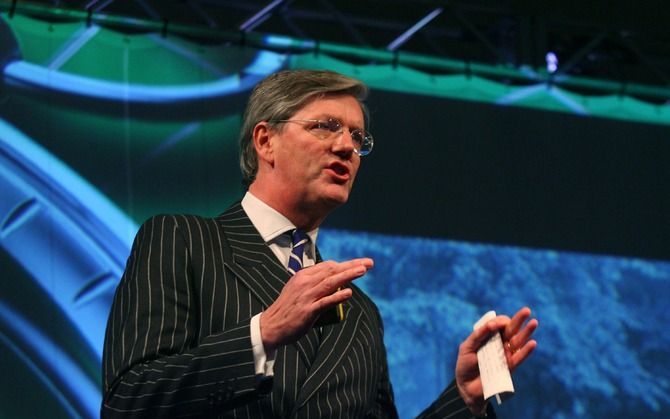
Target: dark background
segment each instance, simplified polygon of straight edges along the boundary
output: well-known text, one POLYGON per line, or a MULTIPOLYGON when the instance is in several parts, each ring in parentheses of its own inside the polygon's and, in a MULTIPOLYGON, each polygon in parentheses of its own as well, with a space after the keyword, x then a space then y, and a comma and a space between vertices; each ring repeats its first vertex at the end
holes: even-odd
POLYGON ((326 225, 402 235, 441 237, 465 241, 495 243, 660 259, 670 259, 670 164, 670 127, 454 100, 396 94, 375 90, 369 98, 375 142, 374 152, 363 160, 350 202, 330 216, 326 225))

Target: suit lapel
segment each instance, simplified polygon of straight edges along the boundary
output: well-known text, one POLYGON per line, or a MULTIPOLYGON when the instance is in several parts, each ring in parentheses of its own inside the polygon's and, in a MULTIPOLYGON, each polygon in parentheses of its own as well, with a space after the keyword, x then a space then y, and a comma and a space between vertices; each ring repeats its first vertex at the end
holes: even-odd
MULTIPOLYGON (((285 267, 279 263, 276 256, 264 241, 241 206, 239 202, 232 206, 218 218, 219 225, 223 228, 225 233, 223 236, 228 242, 223 244, 225 256, 224 263, 261 303, 265 309, 277 299, 283 287, 290 276, 285 267)), ((312 362, 310 354, 312 350, 308 348, 311 344, 305 336, 294 344, 307 368, 312 362)))
POLYGON ((224 263, 248 288, 259 300, 264 307, 271 305, 276 299, 288 278, 288 271, 278 262, 276 257, 265 243, 238 202, 218 218, 219 225, 224 229, 224 236, 227 242, 223 244, 225 254, 224 263))
MULTIPOLYGON (((287 270, 279 262, 274 254, 265 243, 238 202, 216 220, 224 231, 223 236, 228 243, 222 243, 224 250, 224 263, 262 304, 266 308, 276 300, 289 277, 287 270)), ((369 320, 360 305, 360 291, 354 287, 354 295, 351 300, 345 303, 345 321, 332 325, 324 326, 320 347, 316 358, 312 361, 308 355, 309 351, 306 346, 310 344, 305 336, 293 345, 308 371, 304 383, 297 383, 298 375, 287 371, 283 372, 288 380, 285 391, 295 385, 299 387, 291 417, 299 409, 304 406, 329 377, 346 354, 356 335, 356 330, 369 320)), ((275 368, 282 363, 283 357, 291 356, 292 351, 288 346, 277 352, 275 368)), ((317 262, 322 261, 317 249, 317 262)))

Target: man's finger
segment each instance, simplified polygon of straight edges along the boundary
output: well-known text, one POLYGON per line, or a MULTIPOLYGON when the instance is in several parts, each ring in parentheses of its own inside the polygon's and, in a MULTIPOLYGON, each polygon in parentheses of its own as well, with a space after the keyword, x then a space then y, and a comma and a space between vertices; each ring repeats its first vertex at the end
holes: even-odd
POLYGON ((536 319, 531 319, 517 334, 509 338, 508 343, 509 348, 512 352, 516 352, 520 348, 529 340, 531 336, 537 328, 539 324, 536 319))
POLYGON ((327 261, 317 263, 317 264, 304 269, 309 270, 312 274, 316 274, 320 273, 327 272, 331 274, 335 274, 352 268, 358 266, 363 266, 367 269, 371 269, 374 264, 373 260, 369 258, 357 258, 341 262, 327 261))
POLYGON ((508 358, 508 366, 511 372, 512 372, 527 359, 537 346, 537 342, 534 340, 530 340, 523 345, 523 346, 513 353, 508 358))
POLYGON ((325 296, 314 303, 317 311, 322 311, 329 308, 334 306, 347 300, 352 296, 352 290, 349 288, 343 288, 338 290, 331 294, 325 296))
POLYGON ((503 326, 497 322, 497 319, 494 319, 487 322, 479 328, 473 331, 469 337, 463 342, 466 345, 465 349, 472 352, 476 352, 490 337, 494 333, 500 330, 503 326))
POLYGON ((513 317, 506 326, 504 331, 504 335, 508 340, 515 336, 530 316, 531 312, 530 308, 526 307, 522 307, 513 317))
POLYGON ((293 284, 297 286, 302 296, 311 302, 317 301, 324 297, 333 293, 340 288, 344 287, 354 280, 364 275, 374 264, 371 258, 359 258, 339 263, 331 261, 321 263, 301 270, 295 275, 293 284))
POLYGON ((468 339, 463 343, 468 343, 472 345, 471 350, 475 351, 481 347, 494 333, 501 332, 507 333, 506 331, 510 326, 513 321, 507 315, 498 315, 496 318, 489 321, 473 332, 468 339))
POLYGON ((364 265, 356 265, 348 269, 335 275, 330 276, 326 280, 332 288, 338 288, 354 279, 356 279, 366 274, 369 268, 364 265))
POLYGON ((316 265, 302 269, 299 273, 310 278, 320 283, 326 279, 329 279, 333 282, 345 281, 341 284, 333 287, 333 289, 340 287, 351 280, 364 275, 374 264, 373 260, 369 258, 358 258, 339 263, 331 261, 322 262, 316 265))

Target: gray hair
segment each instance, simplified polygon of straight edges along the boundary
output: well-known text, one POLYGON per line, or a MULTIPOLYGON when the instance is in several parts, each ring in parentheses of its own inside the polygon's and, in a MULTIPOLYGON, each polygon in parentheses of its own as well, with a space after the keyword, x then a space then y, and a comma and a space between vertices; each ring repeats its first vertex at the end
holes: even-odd
POLYGON ((335 72, 322 70, 286 70, 272 74, 256 85, 251 94, 244 115, 239 139, 240 151, 240 165, 244 184, 248 187, 254 180, 258 170, 258 160, 252 137, 254 128, 258 122, 290 119, 293 115, 313 100, 326 96, 339 95, 350 95, 356 98, 360 104, 366 120, 368 119, 367 110, 363 102, 367 95, 368 90, 365 84, 358 80, 335 72))

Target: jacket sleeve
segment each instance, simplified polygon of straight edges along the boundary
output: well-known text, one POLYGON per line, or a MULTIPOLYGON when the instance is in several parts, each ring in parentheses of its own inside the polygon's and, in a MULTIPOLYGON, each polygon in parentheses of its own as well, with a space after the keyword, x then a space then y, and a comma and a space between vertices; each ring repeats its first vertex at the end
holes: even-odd
MULTIPOLYGON (((433 403, 423 412, 418 417, 418 419, 477 419, 472 414, 459 393, 454 379, 433 403)), ((495 419, 496 415, 490 403, 487 406, 486 419, 495 419)))
POLYGON ((197 283, 204 278, 195 278, 193 264, 194 237, 181 227, 176 216, 158 216, 147 221, 140 229, 135 239, 125 272, 117 289, 107 326, 103 357, 103 398, 101 416, 105 418, 124 417, 155 417, 208 416, 215 410, 220 412, 254 400, 261 395, 255 375, 250 336, 249 319, 240 320, 237 325, 207 336, 199 336, 202 320, 199 293, 202 288, 197 283))

